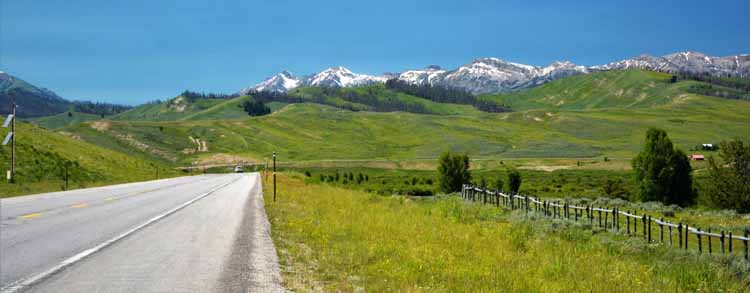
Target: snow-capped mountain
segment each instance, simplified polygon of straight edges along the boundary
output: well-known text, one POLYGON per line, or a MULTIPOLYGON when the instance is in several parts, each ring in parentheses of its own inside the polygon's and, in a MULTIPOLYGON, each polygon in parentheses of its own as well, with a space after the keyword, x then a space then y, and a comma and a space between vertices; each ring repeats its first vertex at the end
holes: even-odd
POLYGON ((446 71, 439 66, 435 65, 431 65, 422 70, 409 70, 395 76, 397 78, 404 81, 414 84, 433 84, 437 79, 443 75, 446 71))
POLYGON ((739 55, 721 57, 709 56, 699 52, 689 51, 670 54, 660 57, 655 57, 648 55, 642 55, 638 57, 610 63, 605 65, 590 67, 595 70, 608 70, 636 68, 650 70, 668 72, 686 72, 702 74, 706 73, 715 76, 725 76, 746 77, 750 76, 750 55, 745 54, 739 55))
POLYGON ((258 91, 285 92, 291 89, 298 87, 300 84, 300 80, 287 70, 283 70, 283 71, 252 87, 247 88, 240 91, 242 94, 246 94, 251 91, 258 91))
POLYGON ((433 76, 431 84, 463 89, 476 94, 505 92, 529 87, 572 75, 590 73, 586 67, 575 65, 569 62, 555 62, 545 67, 540 67, 504 61, 496 58, 481 58, 475 60, 471 63, 460 67, 454 70, 433 76))
POLYGON ((461 89, 477 94, 507 92, 537 86, 555 80, 578 74, 585 74, 600 71, 636 68, 641 69, 668 72, 706 73, 717 76, 731 76, 746 77, 750 76, 750 55, 740 55, 721 57, 715 57, 696 52, 686 51, 659 57, 646 55, 598 66, 580 66, 567 61, 557 61, 543 67, 515 63, 493 58, 480 58, 453 70, 446 70, 434 65, 418 70, 410 70, 397 74, 385 74, 381 76, 374 76, 354 73, 343 67, 333 67, 319 73, 299 78, 286 71, 280 73, 252 87, 244 89, 241 93, 253 91, 268 91, 285 92, 300 86, 352 87, 384 82, 392 78, 415 84, 428 84, 461 89))
POLYGON ((245 94, 252 91, 261 91, 286 92, 300 86, 346 87, 352 87, 378 83, 383 83, 390 77, 384 76, 373 76, 362 74, 357 74, 344 67, 339 66, 327 69, 319 73, 300 78, 296 77, 290 72, 285 70, 273 76, 254 86, 242 90, 240 93, 245 94))
POLYGON ((309 86, 345 87, 349 87, 365 85, 377 83, 382 83, 386 81, 386 77, 378 76, 373 76, 353 73, 347 68, 339 66, 339 67, 330 68, 309 77, 304 80, 304 85, 309 86))

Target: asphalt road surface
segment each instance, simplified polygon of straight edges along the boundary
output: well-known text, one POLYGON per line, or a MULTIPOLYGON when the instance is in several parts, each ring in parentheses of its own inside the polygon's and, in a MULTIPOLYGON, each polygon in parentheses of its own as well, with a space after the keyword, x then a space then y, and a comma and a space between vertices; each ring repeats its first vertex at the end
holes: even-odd
POLYGON ((257 174, 230 174, 185 177, 5 199, 0 200, 0 288, 5 292, 283 292, 276 253, 270 238, 270 227, 264 211, 260 178, 257 174))

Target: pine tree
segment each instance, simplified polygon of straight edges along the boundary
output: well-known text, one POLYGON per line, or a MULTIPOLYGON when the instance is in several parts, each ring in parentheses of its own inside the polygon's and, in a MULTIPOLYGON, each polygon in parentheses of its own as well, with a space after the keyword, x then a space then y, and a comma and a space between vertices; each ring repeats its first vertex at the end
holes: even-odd
POLYGON ((651 128, 647 131, 645 147, 632 162, 637 188, 636 199, 643 201, 658 201, 668 204, 676 204, 684 206, 694 203, 696 195, 692 185, 692 170, 687 155, 682 151, 674 147, 664 130, 651 128))

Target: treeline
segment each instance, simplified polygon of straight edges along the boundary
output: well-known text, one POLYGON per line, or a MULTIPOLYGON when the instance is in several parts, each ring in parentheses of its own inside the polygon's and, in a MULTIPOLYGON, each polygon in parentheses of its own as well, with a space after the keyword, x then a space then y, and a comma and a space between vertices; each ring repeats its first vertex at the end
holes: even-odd
POLYGON ((272 101, 288 103, 315 103, 328 105, 353 111, 366 110, 354 104, 360 104, 368 106, 368 110, 379 112, 390 112, 399 111, 424 114, 431 113, 423 104, 399 100, 395 97, 379 96, 377 92, 369 91, 364 94, 348 89, 331 87, 316 88, 314 92, 296 93, 291 94, 275 92, 255 92, 250 94, 255 99, 264 103, 272 102, 272 101), (337 98, 350 103, 342 103, 336 100, 337 98))
POLYGON ((98 115, 103 117, 118 114, 122 112, 126 111, 132 108, 132 106, 123 105, 108 103, 99 102, 81 101, 73 101, 73 107, 74 111, 84 113, 98 115))
POLYGON ((742 91, 730 88, 722 87, 715 87, 710 84, 702 84, 690 86, 687 90, 692 93, 707 96, 711 96, 723 98, 727 99, 744 100, 750 100, 750 91, 742 91))
POLYGON ((750 100, 750 78, 726 77, 721 77, 713 76, 707 73, 700 74, 684 72, 673 74, 671 81, 672 83, 683 80, 690 80, 708 83, 708 85, 694 85, 688 88, 689 92, 702 95, 719 97, 721 98, 743 100, 750 100))
POLYGON ((203 93, 193 92, 188 90, 184 90, 180 95, 192 101, 199 99, 232 99, 240 96, 238 95, 240 94, 230 94, 208 93, 203 93))
POLYGON ((416 96, 440 103, 447 103, 471 105, 481 111, 494 113, 505 112, 511 112, 510 108, 502 104, 498 104, 493 101, 477 99, 474 95, 461 89, 451 88, 426 84, 413 84, 396 79, 390 79, 385 84, 388 89, 416 96))

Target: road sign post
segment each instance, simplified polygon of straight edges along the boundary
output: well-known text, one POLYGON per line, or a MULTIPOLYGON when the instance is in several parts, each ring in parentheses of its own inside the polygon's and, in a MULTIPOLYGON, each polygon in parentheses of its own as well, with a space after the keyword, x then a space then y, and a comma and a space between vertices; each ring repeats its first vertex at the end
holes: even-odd
POLYGON ((7 145, 10 141, 11 145, 11 164, 10 169, 7 173, 7 178, 10 183, 15 183, 15 174, 16 154, 15 150, 16 134, 15 125, 16 127, 16 104, 15 95, 12 95, 12 103, 11 105, 12 113, 8 115, 3 125, 3 128, 6 128, 10 125, 11 130, 6 136, 3 142, 3 145, 7 145))

